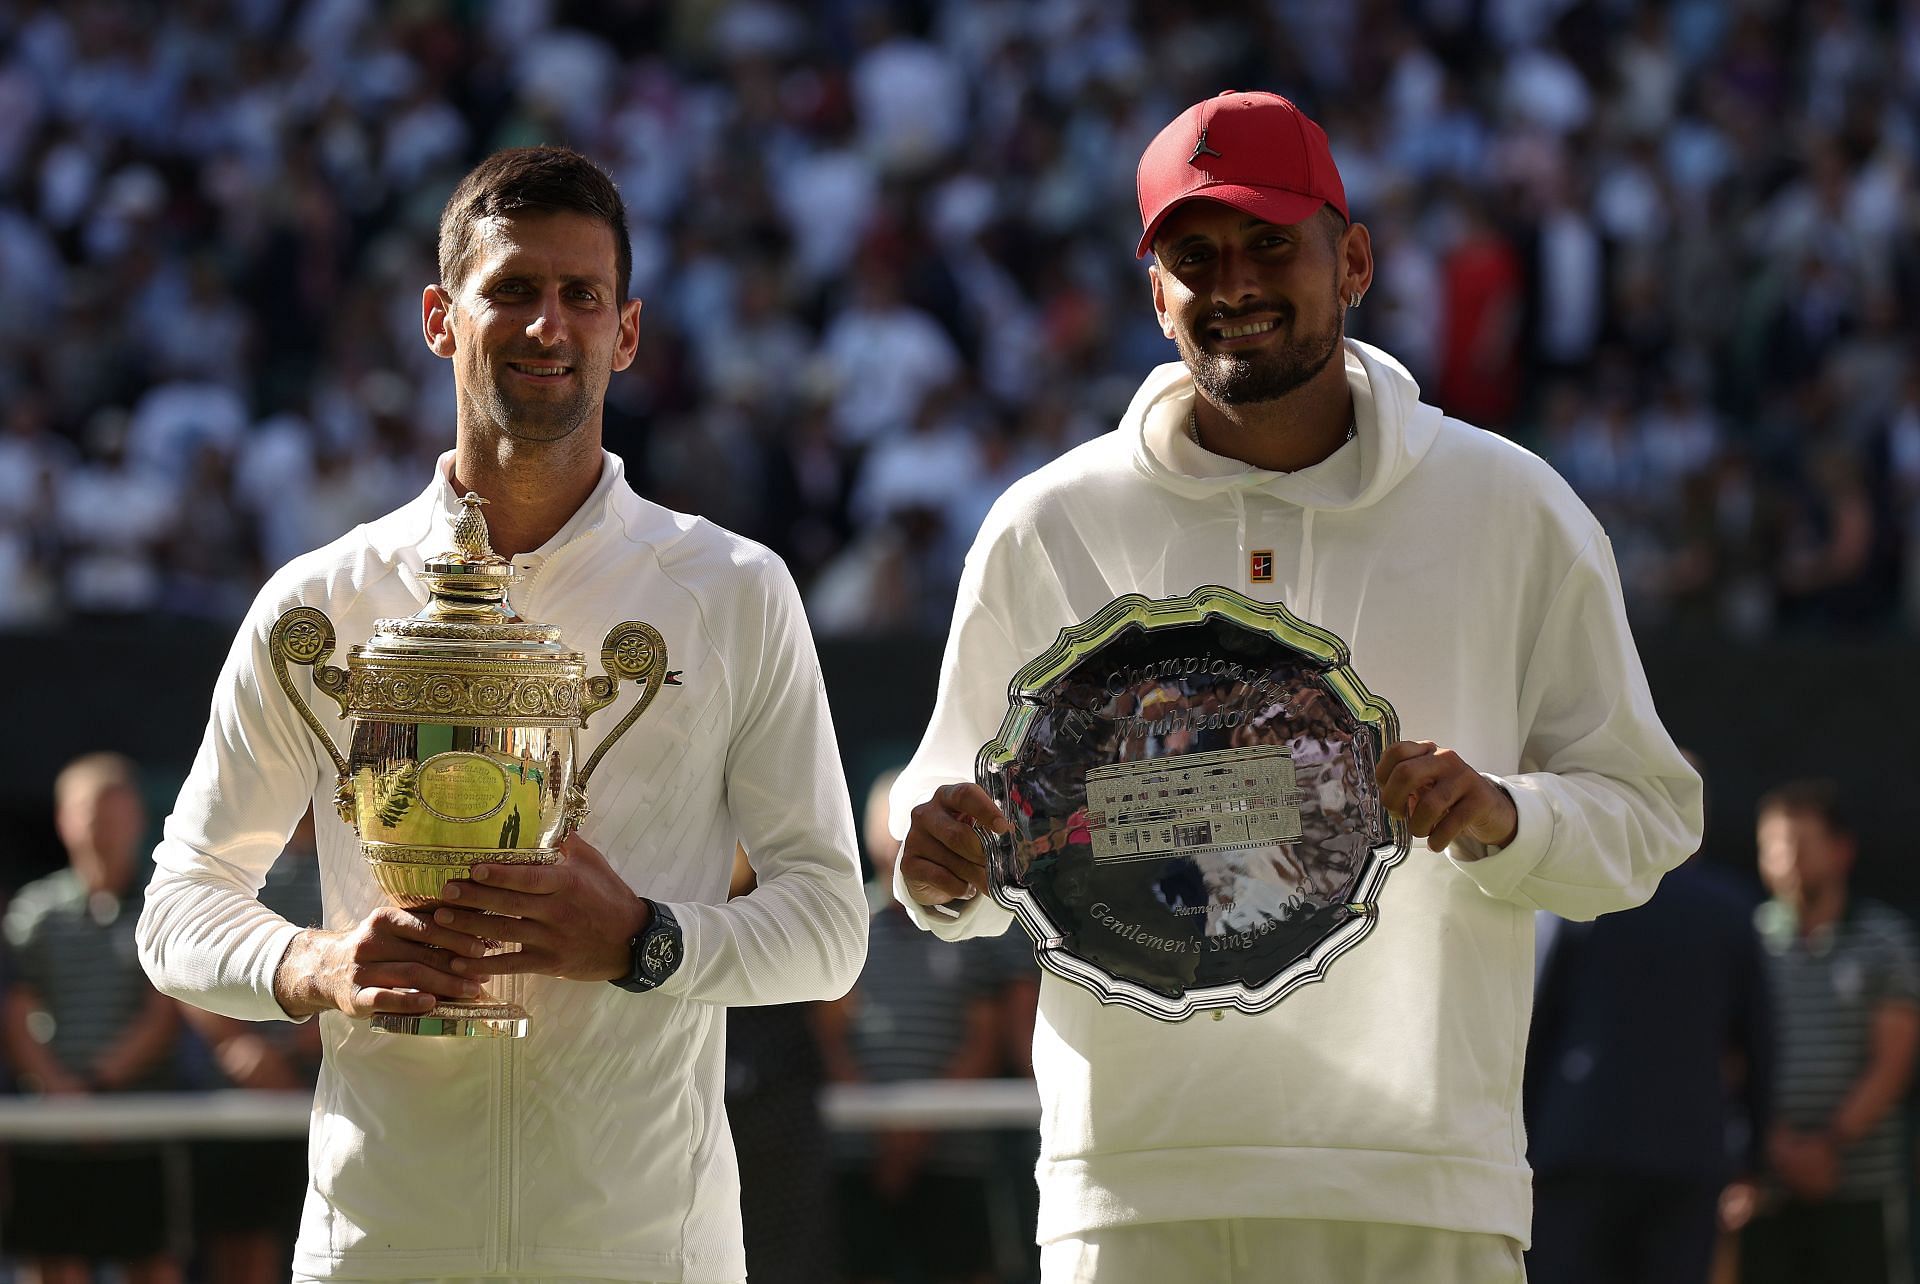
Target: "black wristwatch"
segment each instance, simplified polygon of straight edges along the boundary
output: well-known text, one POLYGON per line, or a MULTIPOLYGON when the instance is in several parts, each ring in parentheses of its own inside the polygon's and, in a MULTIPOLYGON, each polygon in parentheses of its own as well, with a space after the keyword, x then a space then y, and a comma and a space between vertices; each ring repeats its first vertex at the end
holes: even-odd
POLYGON ((651 912, 648 926, 629 942, 630 967, 626 976, 613 979, 610 983, 630 992, 640 993, 652 990, 665 983, 679 967, 684 954, 681 929, 670 909, 662 904, 647 899, 651 912))

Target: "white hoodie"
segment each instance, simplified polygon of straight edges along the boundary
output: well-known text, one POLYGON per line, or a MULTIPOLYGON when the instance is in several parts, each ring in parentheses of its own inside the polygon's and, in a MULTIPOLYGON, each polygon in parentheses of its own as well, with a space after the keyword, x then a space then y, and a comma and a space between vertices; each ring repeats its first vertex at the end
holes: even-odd
MULTIPOLYGON (((1321 464, 1292 474, 1264 472, 1201 450, 1184 436, 1194 388, 1183 365, 1163 365, 1146 379, 1117 432, 1082 446, 1012 487, 990 513, 966 562, 931 727, 892 795, 895 833, 940 783, 971 778, 976 751, 999 730, 1011 676, 1059 632, 1125 593, 1175 597, 1212 582, 1273 602, 1346 641, 1359 679, 1397 709, 1403 737, 1438 741, 1509 787, 1521 817, 1514 843, 1491 851, 1463 841, 1443 857, 1420 844, 1385 880, 1376 930, 1312 983, 1260 1016, 1227 1013, 1164 1024, 1045 973, 1033 1057, 1043 1103, 1040 1241, 1116 1225, 1181 1219, 1287 1217, 1408 1224, 1528 1239, 1531 1198, 1519 1097, 1532 985, 1534 909, 1582 920, 1639 903, 1699 842, 1701 787, 1658 721, 1628 629, 1609 543, 1593 517, 1547 464, 1504 439, 1442 416, 1390 356, 1349 340, 1345 356, 1359 434, 1321 464), (1249 555, 1272 550, 1273 583, 1250 583, 1249 555)), ((910 905, 922 925, 950 939, 1005 931, 1011 915, 981 897, 952 920, 910 905)))

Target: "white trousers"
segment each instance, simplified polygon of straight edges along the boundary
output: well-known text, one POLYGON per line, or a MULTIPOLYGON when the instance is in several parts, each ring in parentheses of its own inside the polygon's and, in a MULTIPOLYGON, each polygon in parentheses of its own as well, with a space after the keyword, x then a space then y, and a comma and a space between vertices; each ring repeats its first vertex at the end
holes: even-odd
POLYGON ((1287 1219, 1242 1219, 1156 1223, 1097 1230, 1041 1247, 1041 1284, 1335 1284, 1525 1284, 1523 1256, 1519 1242, 1503 1236, 1394 1225, 1287 1219))

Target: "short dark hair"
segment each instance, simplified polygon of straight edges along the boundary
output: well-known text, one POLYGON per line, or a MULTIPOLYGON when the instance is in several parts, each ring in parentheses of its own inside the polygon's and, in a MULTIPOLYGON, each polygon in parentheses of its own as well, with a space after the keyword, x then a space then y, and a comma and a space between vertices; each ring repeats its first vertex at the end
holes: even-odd
POLYGON ((438 235, 438 264, 441 283, 451 289, 468 269, 474 250, 474 229, 480 221, 526 213, 576 212, 604 222, 612 231, 615 245, 617 301, 626 302, 632 268, 632 252, 623 200, 608 173, 583 155, 565 147, 538 146, 501 150, 487 157, 461 180, 442 211, 438 235))
POLYGON ((1812 816, 1820 819, 1830 833, 1838 837, 1852 837, 1855 832, 1841 802, 1839 786, 1831 779, 1800 779, 1786 782, 1770 790, 1761 797, 1756 814, 1762 817, 1775 813, 1812 816))
POLYGON ((1340 239, 1350 226, 1349 221, 1336 207, 1329 203, 1322 206, 1315 216, 1321 225, 1323 235, 1331 248, 1337 249, 1340 239))

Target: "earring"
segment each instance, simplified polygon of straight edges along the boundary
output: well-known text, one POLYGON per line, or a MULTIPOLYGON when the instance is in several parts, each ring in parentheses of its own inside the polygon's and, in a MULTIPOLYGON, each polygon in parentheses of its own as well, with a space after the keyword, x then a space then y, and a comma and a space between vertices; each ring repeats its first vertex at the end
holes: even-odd
POLYGON ((1363 297, 1362 292, 1356 291, 1349 296, 1348 303, 1349 308, 1359 308, 1363 297))

